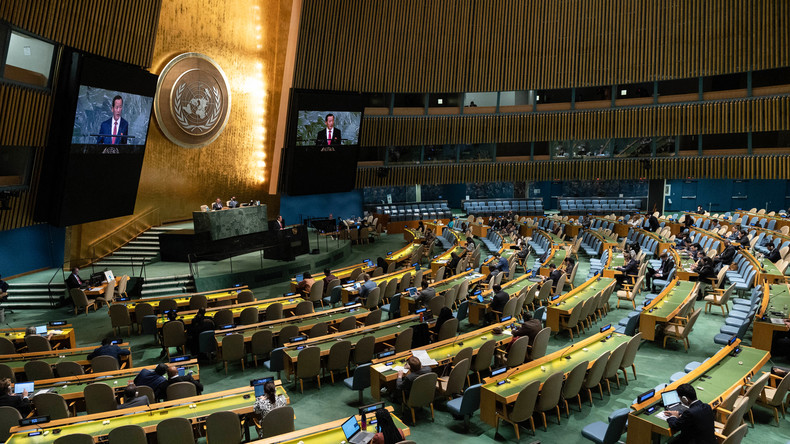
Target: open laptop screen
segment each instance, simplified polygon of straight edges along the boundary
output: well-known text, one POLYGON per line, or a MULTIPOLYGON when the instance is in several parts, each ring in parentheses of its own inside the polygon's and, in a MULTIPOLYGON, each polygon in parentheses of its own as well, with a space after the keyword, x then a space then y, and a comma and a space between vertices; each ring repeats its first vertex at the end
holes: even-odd
POLYGON ((24 390, 25 390, 29 391, 27 392, 32 394, 32 393, 34 389, 34 382, 18 382, 14 384, 14 393, 17 394, 22 394, 24 390))
POLYGON ((681 402, 676 390, 672 390, 668 391, 662 393, 662 401, 665 407, 672 406, 681 402))
POLYGON ((343 423, 341 427, 347 440, 348 440, 355 434, 360 431, 360 427, 355 417, 356 416, 351 416, 348 420, 343 423))

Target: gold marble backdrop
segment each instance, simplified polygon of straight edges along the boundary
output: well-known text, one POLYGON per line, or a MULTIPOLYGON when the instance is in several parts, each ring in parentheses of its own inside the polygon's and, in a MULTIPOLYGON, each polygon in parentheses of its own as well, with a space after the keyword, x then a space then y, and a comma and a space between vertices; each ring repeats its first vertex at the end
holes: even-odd
POLYGON ((134 215, 72 227, 70 237, 71 257, 89 257, 88 245, 127 225, 142 214, 157 211, 162 222, 187 219, 203 204, 209 204, 218 197, 225 201, 235 195, 239 201, 259 200, 269 206, 269 217, 273 218, 279 208, 279 196, 268 194, 281 89, 292 0, 162 0, 151 71, 158 74, 171 58, 185 52, 198 52, 213 58, 225 72, 231 87, 232 103, 228 125, 216 141, 204 147, 195 149, 182 148, 166 139, 152 116, 134 215))

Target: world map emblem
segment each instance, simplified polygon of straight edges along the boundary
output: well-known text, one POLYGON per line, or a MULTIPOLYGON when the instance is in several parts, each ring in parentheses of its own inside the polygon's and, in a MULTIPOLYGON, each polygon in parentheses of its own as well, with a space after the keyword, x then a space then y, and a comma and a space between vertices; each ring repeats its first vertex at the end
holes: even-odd
POLYGON ((165 67, 160 75, 155 102, 155 109, 158 125, 167 138, 178 145, 191 148, 204 146, 214 141, 220 135, 228 120, 230 108, 230 96, 228 83, 223 71, 214 61, 205 55, 194 53, 186 53, 175 57, 165 67))

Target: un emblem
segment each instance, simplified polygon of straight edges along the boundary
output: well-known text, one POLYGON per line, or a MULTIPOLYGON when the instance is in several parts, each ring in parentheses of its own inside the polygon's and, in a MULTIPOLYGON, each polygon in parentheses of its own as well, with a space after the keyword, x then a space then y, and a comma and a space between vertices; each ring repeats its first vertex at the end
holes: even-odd
POLYGON ((202 147, 214 141, 222 132, 227 122, 230 111, 230 92, 228 83, 224 73, 214 61, 205 55, 194 53, 185 53, 176 57, 165 66, 159 78, 155 100, 155 109, 157 120, 161 130, 169 140, 183 147, 202 147))

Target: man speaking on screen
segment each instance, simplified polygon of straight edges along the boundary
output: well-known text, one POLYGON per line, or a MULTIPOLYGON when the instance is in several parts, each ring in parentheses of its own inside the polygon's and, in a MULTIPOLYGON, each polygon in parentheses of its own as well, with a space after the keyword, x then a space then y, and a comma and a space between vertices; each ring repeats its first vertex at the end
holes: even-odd
MULTIPOLYGON (((128 122, 121 117, 123 106, 123 99, 120 95, 116 95, 113 99, 111 109, 112 117, 101 124, 97 143, 114 145, 119 144, 126 144, 127 140, 124 136, 128 135, 128 122)), ((118 153, 117 148, 112 148, 113 152, 118 153)), ((109 148, 104 151, 108 152, 109 148)))
POLYGON ((316 137, 316 146, 324 147, 321 151, 333 151, 335 146, 341 144, 341 130, 334 128, 334 114, 328 113, 325 118, 326 129, 319 132, 316 137))

